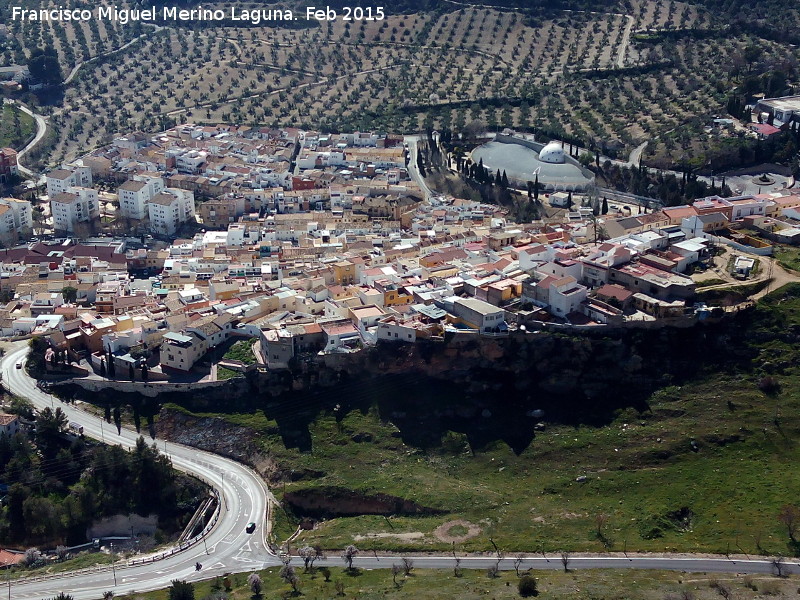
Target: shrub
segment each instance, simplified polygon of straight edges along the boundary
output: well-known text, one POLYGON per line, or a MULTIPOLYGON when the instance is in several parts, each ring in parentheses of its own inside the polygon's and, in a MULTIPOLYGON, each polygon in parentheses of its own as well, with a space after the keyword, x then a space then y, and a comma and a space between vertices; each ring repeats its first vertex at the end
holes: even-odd
POLYGON ((538 593, 537 580, 533 576, 525 575, 519 579, 518 586, 518 590, 521 597, 529 597, 536 596, 538 593))
POLYGON ((779 381, 775 377, 771 376, 765 376, 760 379, 758 383, 758 388, 763 392, 768 395, 773 395, 779 392, 781 387, 779 381))

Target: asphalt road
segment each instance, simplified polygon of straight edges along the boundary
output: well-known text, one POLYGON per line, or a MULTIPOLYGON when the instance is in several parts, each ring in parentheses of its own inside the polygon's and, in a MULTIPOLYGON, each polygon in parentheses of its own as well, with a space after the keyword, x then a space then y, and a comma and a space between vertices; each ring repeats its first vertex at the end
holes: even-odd
MULTIPOLYGON (((260 477, 247 467, 226 458, 177 444, 158 441, 159 450, 166 452, 176 468, 204 479, 221 491, 224 499, 218 523, 202 543, 155 563, 128 567, 121 561, 116 568, 117 586, 114 585, 114 575, 110 567, 101 572, 61 577, 26 583, 12 583, 12 599, 48 599, 61 591, 71 593, 77 600, 100 599, 104 591, 113 590, 115 595, 168 587, 174 578, 194 580, 228 572, 244 572, 280 562, 269 551, 265 543, 268 525, 266 520, 267 502, 274 499, 260 477), (251 520, 259 525, 251 536, 244 531, 251 520), (204 565, 200 572, 195 572, 195 561, 204 565)), ((134 431, 123 429, 120 436, 113 425, 101 424, 101 420, 71 405, 63 403, 38 389, 35 380, 29 377, 24 368, 17 369, 16 364, 25 359, 27 344, 7 352, 2 362, 3 385, 16 395, 29 399, 37 408, 60 407, 71 421, 76 421, 84 427, 84 435, 128 448, 134 446, 139 435, 134 431)))
MULTIPOLYGON (((730 573, 776 574, 776 567, 771 559, 763 558, 756 559, 715 557, 669 556, 643 556, 632 554, 628 557, 622 555, 590 556, 573 555, 568 558, 567 566, 570 570, 593 569, 632 569, 730 573)), ((530 557, 523 560, 520 568, 524 570, 530 568, 536 570, 562 570, 564 566, 559 553, 554 552, 545 556, 530 557)), ((414 568, 439 569, 452 569, 455 561, 451 555, 440 557, 413 557, 414 568)), ((367 556, 354 559, 354 566, 367 569, 376 568, 389 568, 394 563, 400 563, 399 557, 381 557, 367 556)), ((488 555, 479 557, 471 556, 461 557, 460 568, 487 569, 497 563, 497 557, 488 555)), ((780 562, 783 575, 800 573, 800 566, 796 559, 780 562)), ((514 568, 514 555, 507 554, 499 563, 500 570, 510 570, 514 568)), ((340 559, 336 559, 337 566, 344 564, 340 559)))
POLYGON ((32 171, 21 164, 19 164, 21 160, 45 135, 47 128, 46 118, 34 112, 21 103, 10 101, 14 104, 23 112, 34 118, 37 129, 35 136, 25 147, 18 151, 17 157, 18 161, 18 168, 21 173, 28 176, 35 175, 32 171))
POLYGON ((417 145, 421 136, 415 135, 408 135, 410 136, 405 136, 404 141, 408 144, 410 160, 408 166, 408 171, 410 176, 418 185, 423 193, 425 201, 427 201, 437 193, 431 190, 419 172, 417 165, 417 155, 418 149, 417 145))

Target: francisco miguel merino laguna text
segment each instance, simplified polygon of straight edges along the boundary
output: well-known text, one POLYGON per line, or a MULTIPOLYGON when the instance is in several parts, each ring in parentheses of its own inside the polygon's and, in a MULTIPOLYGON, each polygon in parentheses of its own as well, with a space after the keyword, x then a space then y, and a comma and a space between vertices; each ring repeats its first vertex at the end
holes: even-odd
POLYGON ((291 21, 296 19, 293 11, 286 9, 246 9, 231 7, 227 10, 202 8, 184 9, 173 6, 143 9, 119 9, 115 6, 100 6, 93 10, 58 7, 50 9, 30 9, 12 6, 12 21, 88 21, 94 19, 116 21, 123 25, 133 22, 154 22, 158 20, 187 21, 222 21, 226 20, 247 22, 254 25, 267 21, 291 21))
MULTIPOLYGON (((299 19, 291 9, 251 9, 232 7, 226 10, 197 7, 192 9, 180 9, 174 6, 163 7, 159 10, 155 8, 141 9, 119 9, 115 6, 101 6, 93 10, 58 7, 50 9, 30 9, 12 6, 12 21, 87 21, 93 19, 117 21, 123 25, 132 22, 180 21, 232 21, 246 22, 254 26, 268 21, 291 21, 299 19)), ((384 7, 341 7, 341 18, 338 12, 328 6, 321 8, 307 6, 305 16, 306 20, 331 21, 340 18, 344 21, 380 21, 385 18, 384 7)))

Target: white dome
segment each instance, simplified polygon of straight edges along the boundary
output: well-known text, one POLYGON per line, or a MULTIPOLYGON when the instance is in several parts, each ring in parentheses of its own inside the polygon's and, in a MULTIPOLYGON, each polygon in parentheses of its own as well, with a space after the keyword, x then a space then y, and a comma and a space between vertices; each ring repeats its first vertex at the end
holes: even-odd
POLYGON ((552 141, 545 145, 539 153, 539 160, 543 162, 550 163, 561 164, 565 163, 565 154, 560 142, 556 141, 552 141))

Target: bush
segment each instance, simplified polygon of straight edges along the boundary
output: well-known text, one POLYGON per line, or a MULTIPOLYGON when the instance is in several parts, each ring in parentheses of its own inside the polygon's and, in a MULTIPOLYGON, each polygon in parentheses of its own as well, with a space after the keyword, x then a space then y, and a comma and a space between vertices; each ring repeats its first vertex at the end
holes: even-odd
POLYGON ((781 387, 779 381, 775 377, 771 376, 765 376, 759 380, 758 385, 759 390, 763 392, 768 395, 773 395, 778 393, 781 387))
POLYGON ((518 585, 518 589, 519 593, 522 597, 529 597, 536 596, 538 593, 537 581, 534 577, 529 575, 525 575, 519 579, 518 585))

